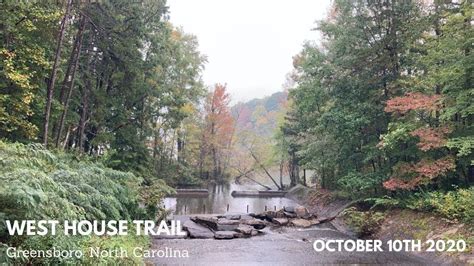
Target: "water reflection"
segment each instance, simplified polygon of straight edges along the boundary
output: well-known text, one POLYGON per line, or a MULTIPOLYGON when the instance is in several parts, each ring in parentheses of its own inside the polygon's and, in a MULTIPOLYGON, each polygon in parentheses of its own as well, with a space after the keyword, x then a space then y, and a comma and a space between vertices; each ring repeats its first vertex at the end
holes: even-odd
POLYGON ((248 205, 248 213, 255 213, 264 211, 265 207, 270 210, 283 208, 285 206, 291 206, 296 204, 293 201, 283 197, 263 198, 247 197, 241 197, 235 198, 230 195, 233 190, 255 190, 260 189, 258 186, 229 184, 223 185, 213 185, 209 186, 209 195, 206 197, 186 196, 177 198, 175 197, 165 198, 163 202, 165 208, 173 210, 173 213, 177 215, 192 214, 217 214, 229 212, 234 213, 246 213, 248 205))

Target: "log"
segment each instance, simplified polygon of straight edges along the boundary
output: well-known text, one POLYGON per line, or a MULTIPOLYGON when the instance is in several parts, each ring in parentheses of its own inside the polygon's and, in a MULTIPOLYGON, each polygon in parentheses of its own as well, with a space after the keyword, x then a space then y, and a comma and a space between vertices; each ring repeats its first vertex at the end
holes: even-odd
POLYGON ((278 190, 282 190, 283 188, 278 185, 278 184, 268 171, 263 164, 262 164, 251 150, 249 150, 251 155, 254 159, 265 172, 267 175, 273 182, 278 189, 278 190))
POLYGON ((284 197, 286 193, 286 191, 232 191, 231 195, 234 197, 284 197))
POLYGON ((193 196, 202 197, 206 197, 210 194, 209 193, 208 189, 176 189, 176 194, 172 195, 168 195, 171 196, 177 197, 184 196, 193 196))

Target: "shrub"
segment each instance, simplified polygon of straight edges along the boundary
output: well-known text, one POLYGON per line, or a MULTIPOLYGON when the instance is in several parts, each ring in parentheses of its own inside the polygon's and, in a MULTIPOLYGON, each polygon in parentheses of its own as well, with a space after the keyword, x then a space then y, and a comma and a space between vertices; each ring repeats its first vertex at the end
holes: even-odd
POLYGON ((385 217, 382 212, 368 211, 360 211, 354 207, 350 207, 345 210, 342 214, 348 224, 354 231, 358 237, 365 237, 373 235, 379 228, 385 217))
MULTIPOLYGON (((168 187, 162 182, 154 182, 147 190, 142 189, 143 179, 131 173, 114 170, 92 161, 85 157, 80 161, 69 154, 51 152, 36 144, 25 145, 16 143, 7 143, 0 141, 0 203, 0 257, 6 258, 2 255, 8 246, 14 246, 21 249, 47 249, 54 247, 61 249, 84 249, 93 244, 99 243, 103 247, 122 245, 129 247, 134 244, 140 245, 148 241, 131 235, 123 237, 67 236, 62 235, 50 236, 9 236, 6 231, 5 220, 30 220, 51 219, 62 221, 75 219, 100 220, 128 220, 155 217, 156 213, 146 212, 152 208, 139 207, 144 198, 153 199, 154 203, 168 191, 168 187)), ((62 261, 56 258, 41 258, 43 259, 18 260, 14 263, 41 264, 74 263, 85 263, 72 260, 62 261)), ((0 260, 0 264, 13 262, 0 260)))
POLYGON ((377 189, 381 187, 382 179, 381 179, 384 175, 380 173, 371 173, 363 174, 355 172, 351 172, 346 175, 340 178, 337 182, 338 185, 342 190, 351 194, 353 198, 359 198, 374 194, 377 189))
POLYGON ((466 189, 459 189, 445 193, 438 191, 423 193, 417 193, 408 199, 406 206, 411 209, 422 211, 431 211, 441 215, 449 219, 462 221, 468 223, 473 223, 474 219, 474 186, 466 189))
POLYGON ((368 198, 363 201, 372 204, 371 209, 383 208, 390 209, 396 208, 403 207, 403 201, 399 199, 390 197, 386 195, 385 196, 377 198, 368 198))

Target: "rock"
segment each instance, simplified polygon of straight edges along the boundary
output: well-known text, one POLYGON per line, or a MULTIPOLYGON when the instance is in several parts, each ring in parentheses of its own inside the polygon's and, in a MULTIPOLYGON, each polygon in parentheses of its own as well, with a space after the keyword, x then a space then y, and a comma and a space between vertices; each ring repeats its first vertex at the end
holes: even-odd
POLYGON ((307 220, 299 218, 295 219, 292 219, 290 223, 293 225, 297 227, 301 227, 306 228, 311 226, 311 222, 307 220))
POLYGON ((254 236, 258 234, 258 231, 252 226, 244 224, 240 224, 238 228, 235 231, 242 236, 234 236, 237 237, 247 237, 254 236))
POLYGON ((265 222, 264 222, 261 220, 255 219, 251 219, 253 220, 246 220, 245 219, 244 224, 249 225, 259 230, 265 228, 266 226, 265 222))
POLYGON ((232 231, 216 231, 214 235, 214 238, 217 239, 231 239, 235 237, 236 232, 232 231))
POLYGON ((272 221, 273 218, 284 218, 286 217, 283 210, 276 211, 272 211, 270 210, 257 214, 255 214, 254 217, 263 220, 272 221))
POLYGON ((309 218, 309 213, 307 209, 305 207, 301 206, 298 206, 294 208, 294 212, 295 212, 298 218, 305 218, 303 217, 309 218))
POLYGON ((270 221, 272 220, 270 219, 276 218, 278 214, 277 212, 269 210, 270 211, 266 211, 265 213, 266 215, 266 219, 270 221))
POLYGON ((218 224, 239 224, 239 220, 233 220, 225 218, 219 218, 217 221, 218 224))
POLYGON ((274 218, 286 218, 286 216, 283 210, 283 209, 278 211, 274 214, 276 214, 274 218))
POLYGON ((295 211, 295 210, 294 206, 285 206, 284 209, 285 212, 290 213, 294 213, 295 211))
POLYGON ((311 225, 316 225, 320 223, 319 220, 318 220, 314 218, 307 220, 309 221, 311 225))
POLYGON ((284 226, 288 224, 289 220, 288 222, 288 219, 284 218, 275 218, 271 221, 274 223, 280 226, 284 226))
POLYGON ((295 218, 298 216, 293 212, 287 212, 285 211, 284 213, 285 217, 290 218, 295 218))
POLYGON ((218 218, 214 217, 204 216, 196 216, 194 217, 190 217, 190 219, 194 222, 205 226, 214 230, 217 230, 217 226, 218 218))
POLYGON ((214 237, 214 233, 208 228, 202 225, 196 223, 192 221, 188 220, 183 225, 183 229, 186 230, 191 238, 198 238, 203 239, 208 238, 212 238, 214 237))
POLYGON ((232 225, 234 224, 228 224, 230 225, 224 224, 225 225, 218 224, 217 227, 217 231, 232 231, 237 229, 238 228, 238 224, 232 225))
POLYGON ((242 224, 242 221, 246 220, 250 220, 254 219, 254 217, 250 215, 256 215, 254 214, 250 213, 252 214, 245 214, 241 215, 240 221, 242 224))
POLYGON ((275 212, 273 211, 265 211, 265 212, 254 214, 253 217, 258 219, 265 220, 270 220, 276 216, 275 212))
POLYGON ((214 230, 221 231, 232 231, 238 228, 239 224, 239 220, 231 220, 224 218, 220 218, 217 222, 216 229, 214 230))
POLYGON ((224 215, 224 218, 231 220, 239 220, 241 219, 241 215, 237 214, 226 214, 228 215, 224 215))
POLYGON ((235 231, 241 233, 245 235, 251 235, 252 231, 253 231, 256 229, 252 226, 244 224, 240 224, 236 230, 235 228, 235 231))
POLYGON ((241 233, 235 232, 234 233, 234 238, 244 238, 248 237, 248 236, 241 233))

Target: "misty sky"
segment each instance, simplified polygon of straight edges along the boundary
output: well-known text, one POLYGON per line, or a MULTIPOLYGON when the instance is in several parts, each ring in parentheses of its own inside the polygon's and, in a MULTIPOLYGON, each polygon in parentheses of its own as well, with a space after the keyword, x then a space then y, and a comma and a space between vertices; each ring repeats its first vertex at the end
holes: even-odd
POLYGON ((208 86, 217 82, 226 83, 234 102, 262 97, 281 90, 287 73, 292 70, 292 56, 300 51, 305 40, 317 40, 320 36, 318 32, 310 30, 315 27, 315 21, 324 18, 331 0, 238 0, 168 0, 171 22, 177 26, 182 26, 185 32, 196 35, 200 45, 200 51, 209 58, 203 76, 204 81, 208 86))

